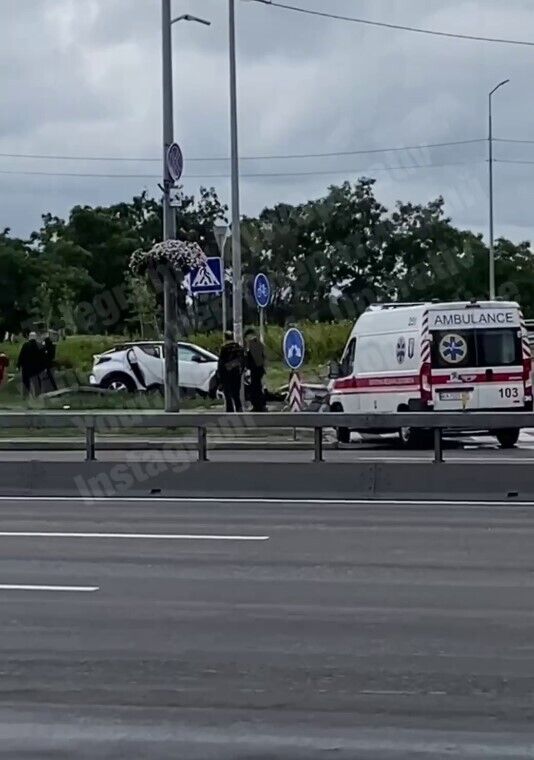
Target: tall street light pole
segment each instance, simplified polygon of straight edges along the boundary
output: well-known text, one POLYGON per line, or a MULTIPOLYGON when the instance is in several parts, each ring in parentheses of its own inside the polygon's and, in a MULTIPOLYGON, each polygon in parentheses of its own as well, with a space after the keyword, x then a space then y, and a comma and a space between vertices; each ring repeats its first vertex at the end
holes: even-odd
MULTIPOLYGON (((173 182, 167 159, 168 151, 173 142, 173 89, 171 0, 162 0, 162 74, 163 98, 163 241, 175 239, 176 233, 175 213, 170 204, 170 192, 173 182)), ((180 402, 179 395, 177 302, 176 281, 168 267, 164 272, 164 366, 165 412, 179 412, 180 402)))
POLYGON ((232 265, 233 287, 233 323, 234 339, 242 345, 243 338, 242 267, 240 207, 238 137, 237 96, 236 49, 235 18, 235 0, 229 0, 229 37, 230 59, 230 110, 231 132, 231 182, 232 190, 231 194, 232 210, 232 265))
MULTIPOLYGON (((170 191, 173 185, 173 180, 167 158, 168 151, 174 140, 173 101, 172 36, 172 25, 180 20, 193 21, 207 25, 211 23, 195 16, 185 15, 172 19, 171 12, 171 0, 162 0, 162 79, 163 103, 163 240, 173 240, 176 235, 176 221, 174 209, 170 206, 170 191)), ((164 371, 165 411, 170 412, 180 411, 179 388, 178 337, 177 308, 177 283, 171 271, 167 268, 164 273, 164 337, 165 367, 164 371)))
POLYGON ((495 300, 496 295, 495 272, 494 224, 494 192, 493 169, 494 162, 493 151, 493 120, 492 105, 493 95, 502 87, 511 81, 507 79, 498 84, 489 94, 489 229, 489 282, 490 300, 495 300))

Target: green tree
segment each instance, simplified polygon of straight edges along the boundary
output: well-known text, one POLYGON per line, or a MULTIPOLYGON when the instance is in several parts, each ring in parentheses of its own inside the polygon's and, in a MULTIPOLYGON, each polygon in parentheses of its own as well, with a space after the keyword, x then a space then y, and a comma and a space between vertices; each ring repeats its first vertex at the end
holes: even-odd
POLYGON ((126 278, 128 297, 132 315, 129 321, 139 327, 141 338, 158 338, 160 333, 158 321, 160 315, 160 311, 157 300, 156 294, 151 284, 146 278, 128 274, 126 278))
POLYGON ((53 294, 52 290, 47 281, 41 281, 37 288, 36 294, 32 300, 32 306, 31 313, 35 318, 36 324, 39 324, 46 331, 50 330, 54 315, 54 304, 52 298, 53 294))
MULTIPOLYGON (((268 274, 274 288, 269 320, 280 324, 303 319, 322 321, 353 319, 372 301, 487 298, 488 291, 488 250, 481 236, 455 227, 446 215, 443 197, 422 205, 400 200, 390 212, 376 199, 374 179, 364 178, 330 187, 324 197, 298 204, 278 204, 242 222, 245 320, 253 321, 258 317, 252 294, 252 280, 260 270, 268 274)), ((162 290, 158 281, 153 292, 147 284, 125 279, 128 263, 134 250, 147 249, 160 240, 162 224, 161 204, 144 193, 127 202, 98 207, 74 206, 66 220, 45 213, 40 229, 27 241, 12 237, 7 229, 0 233, 0 276, 4 285, 0 295, 0 331, 28 330, 37 321, 49 326, 63 326, 69 330, 120 332, 135 323, 143 335, 157 329, 154 316, 161 312, 162 290)), ((496 274, 499 296, 518 299, 528 316, 534 316, 534 259, 529 242, 516 244, 503 238, 496 242, 496 274)), ((176 211, 178 237, 199 243, 208 255, 219 255, 213 235, 214 221, 227 218, 227 211, 213 188, 201 188, 197 197, 178 191, 176 211)), ((194 311, 183 287, 178 290, 182 316, 194 313, 189 324, 214 331, 220 324, 220 301, 209 297, 197 299, 194 311)))
POLYGON ((2 332, 19 332, 22 328, 30 329, 31 323, 32 301, 39 283, 39 274, 38 267, 32 256, 29 246, 22 240, 11 237, 9 229, 5 229, 0 235, 0 280, 4 286, 0 289, 0 327, 2 332))

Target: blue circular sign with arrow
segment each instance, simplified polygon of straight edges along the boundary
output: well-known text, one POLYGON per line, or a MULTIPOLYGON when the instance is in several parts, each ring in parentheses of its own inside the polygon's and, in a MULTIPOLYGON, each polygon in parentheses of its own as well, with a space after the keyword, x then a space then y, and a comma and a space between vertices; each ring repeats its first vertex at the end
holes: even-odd
POLYGON ((305 340, 303 334, 296 328, 291 328, 284 334, 283 345, 284 360, 290 369, 296 371, 302 366, 305 356, 305 340))
POLYGON ((264 309, 270 304, 271 296, 271 286, 268 278, 265 274, 261 273, 255 277, 254 284, 254 296, 258 307, 264 309))

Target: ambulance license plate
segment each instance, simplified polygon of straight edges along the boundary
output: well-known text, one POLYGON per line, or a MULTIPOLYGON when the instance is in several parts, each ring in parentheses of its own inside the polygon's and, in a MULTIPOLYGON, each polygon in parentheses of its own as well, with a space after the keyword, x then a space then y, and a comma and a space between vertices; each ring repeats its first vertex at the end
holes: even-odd
POLYGON ((440 400, 445 401, 461 401, 465 398, 468 399, 470 394, 469 391, 439 391, 440 400))

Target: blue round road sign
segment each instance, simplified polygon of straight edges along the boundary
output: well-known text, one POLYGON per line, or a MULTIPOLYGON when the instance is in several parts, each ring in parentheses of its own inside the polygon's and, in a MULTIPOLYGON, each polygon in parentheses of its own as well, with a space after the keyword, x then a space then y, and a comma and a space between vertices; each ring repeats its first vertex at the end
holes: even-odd
POLYGON ((178 182, 181 177, 183 172, 183 155, 180 146, 176 143, 172 143, 168 149, 167 154, 167 163, 169 172, 174 182, 178 182))
POLYGON ((283 350, 285 362, 291 370, 298 370, 303 364, 305 356, 305 340, 303 334, 296 328, 290 328, 285 334, 283 341, 283 350))
POLYGON ((269 305, 271 298, 271 286, 268 278, 265 274, 261 273, 255 277, 254 284, 254 296, 258 307, 263 309, 269 305))

